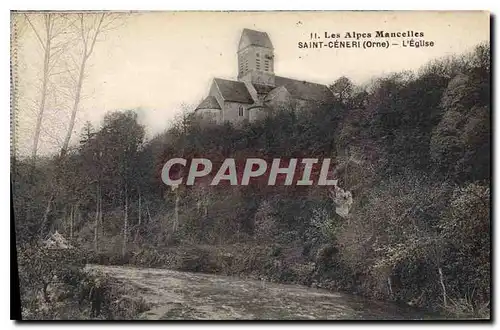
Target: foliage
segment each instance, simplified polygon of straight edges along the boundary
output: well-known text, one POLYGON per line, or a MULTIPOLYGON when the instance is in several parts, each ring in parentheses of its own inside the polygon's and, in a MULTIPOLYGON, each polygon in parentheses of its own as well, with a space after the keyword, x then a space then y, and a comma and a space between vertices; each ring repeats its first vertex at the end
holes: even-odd
MULTIPOLYGON (((28 160, 17 160, 12 174, 17 237, 21 244, 33 243, 56 229, 85 250, 92 250, 94 262, 148 266, 252 276, 345 290, 383 299, 391 299, 418 306, 483 316, 489 301, 490 249, 490 82, 489 45, 479 45, 475 50, 461 56, 434 61, 417 72, 403 72, 374 79, 368 86, 356 86, 344 76, 330 86, 337 98, 334 102, 310 107, 309 111, 280 111, 265 120, 241 125, 201 125, 190 113, 183 113, 169 129, 148 141, 144 139, 145 131, 132 110, 107 114, 100 128, 86 125, 77 148, 65 156, 40 159, 34 168, 28 160), (230 156, 240 162, 249 157, 271 158, 284 157, 331 158, 341 188, 352 192, 354 203, 347 219, 337 217, 327 189, 317 186, 269 186, 257 183, 246 186, 211 186, 206 182, 171 190, 161 182, 161 170, 166 160, 175 157, 206 157, 217 163, 230 156)), ((60 268, 56 256, 44 263, 38 263, 29 256, 21 256, 20 265, 34 274, 23 280, 28 291, 42 293, 55 274, 59 279, 68 271, 60 268)))
POLYGON ((22 306, 22 319, 46 320, 63 319, 102 319, 133 318, 146 309, 145 303, 136 302, 131 305, 126 306, 119 302, 124 293, 115 285, 113 280, 101 274, 90 273, 84 269, 88 257, 75 249, 48 249, 38 246, 24 246, 18 249, 19 260, 20 287, 22 306))

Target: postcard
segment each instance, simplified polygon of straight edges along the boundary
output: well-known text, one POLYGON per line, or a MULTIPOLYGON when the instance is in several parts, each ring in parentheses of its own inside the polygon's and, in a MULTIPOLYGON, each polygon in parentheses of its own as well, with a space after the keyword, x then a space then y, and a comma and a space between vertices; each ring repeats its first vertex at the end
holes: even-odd
POLYGON ((490 13, 485 11, 247 11, 211 12, 11 11, 11 174, 14 241, 11 248, 17 265, 13 279, 14 319, 32 320, 489 320, 491 316, 491 88, 490 13))

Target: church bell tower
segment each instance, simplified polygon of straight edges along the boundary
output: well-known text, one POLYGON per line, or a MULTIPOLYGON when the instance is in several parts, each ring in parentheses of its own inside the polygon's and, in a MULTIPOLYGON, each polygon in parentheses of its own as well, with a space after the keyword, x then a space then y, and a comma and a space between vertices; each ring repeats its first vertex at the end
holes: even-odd
POLYGON ((274 49, 270 39, 267 33, 248 29, 244 29, 241 36, 238 49, 238 80, 255 84, 275 86, 274 71, 274 49))

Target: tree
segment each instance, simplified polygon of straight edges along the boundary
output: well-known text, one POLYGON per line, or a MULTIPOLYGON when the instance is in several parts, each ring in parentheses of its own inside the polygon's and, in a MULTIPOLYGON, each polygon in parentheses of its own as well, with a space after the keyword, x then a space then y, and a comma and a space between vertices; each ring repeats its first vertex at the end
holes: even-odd
POLYGON ((144 139, 144 127, 137 122, 137 114, 132 111, 110 113, 106 115, 102 129, 96 134, 96 138, 99 144, 100 166, 101 170, 99 183, 103 195, 113 204, 123 208, 123 242, 122 253, 126 255, 126 248, 128 240, 128 235, 130 227, 130 196, 137 194, 137 188, 140 183, 141 176, 136 176, 136 172, 140 171, 137 165, 139 161, 139 151, 144 139))
MULTIPOLYGON (((489 84, 488 68, 471 68, 466 72, 458 75, 451 79, 442 96, 441 105, 444 113, 440 121, 433 131, 430 142, 430 154, 432 159, 442 172, 450 173, 461 180, 486 179, 489 175, 490 118, 489 91, 489 84)), ((476 63, 484 63, 485 60, 477 59, 476 63)))
POLYGON ((74 127, 77 114, 82 96, 82 92, 85 75, 89 60, 94 51, 95 45, 100 35, 112 28, 112 24, 120 17, 115 14, 106 13, 96 14, 77 14, 77 18, 72 25, 75 34, 78 35, 79 47, 79 51, 77 54, 79 60, 75 59, 71 53, 68 54, 71 61, 71 65, 68 69, 70 76, 70 89, 73 99, 73 103, 71 111, 71 116, 68 127, 61 150, 61 155, 65 155, 67 151, 74 127))
POLYGON ((456 297, 461 298, 469 294, 474 302, 489 301, 490 297, 490 255, 491 245, 490 236, 491 232, 490 195, 490 188, 486 185, 476 182, 455 189, 450 205, 443 213, 439 223, 441 234, 446 243, 445 248, 447 262, 446 267, 449 274, 457 274, 449 280, 454 288, 461 288, 454 292, 456 297))
POLYGON ((342 76, 336 80, 333 84, 329 86, 330 89, 334 95, 335 99, 339 102, 345 105, 349 104, 353 95, 354 85, 348 77, 342 76))
POLYGON ((36 37, 40 47, 43 51, 43 65, 40 84, 40 99, 38 103, 38 110, 36 123, 34 133, 34 137, 32 151, 33 160, 35 160, 37 154, 44 113, 46 106, 49 89, 49 81, 52 75, 56 74, 54 70, 62 54, 66 51, 70 41, 65 38, 61 38, 69 24, 66 17, 62 14, 50 13, 40 14, 24 14, 25 18, 36 37))

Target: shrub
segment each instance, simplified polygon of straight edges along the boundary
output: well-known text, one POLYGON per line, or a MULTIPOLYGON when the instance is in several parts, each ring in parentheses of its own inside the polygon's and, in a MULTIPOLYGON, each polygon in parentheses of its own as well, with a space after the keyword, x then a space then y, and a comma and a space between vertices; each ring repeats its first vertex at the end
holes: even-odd
POLYGON ((18 257, 20 280, 20 287, 23 319, 38 320, 71 319, 103 319, 132 318, 145 309, 144 302, 136 302, 126 305, 117 303, 124 294, 112 279, 98 273, 89 273, 84 267, 88 257, 83 253, 75 249, 48 249, 34 245, 18 247, 18 257))

